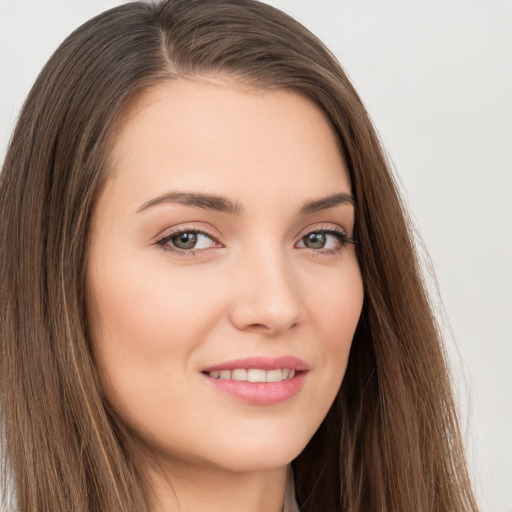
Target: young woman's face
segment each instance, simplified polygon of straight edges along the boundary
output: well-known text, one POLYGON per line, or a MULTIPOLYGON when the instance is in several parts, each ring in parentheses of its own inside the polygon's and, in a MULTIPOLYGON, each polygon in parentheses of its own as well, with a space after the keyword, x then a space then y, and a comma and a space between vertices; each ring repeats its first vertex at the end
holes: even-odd
POLYGON ((107 398, 120 417, 163 458, 173 464, 195 464, 240 471, 284 466, 301 452, 324 418, 340 387, 363 300, 363 288, 354 246, 350 244, 354 222, 350 180, 332 128, 321 110, 302 96, 286 90, 252 90, 233 83, 181 79, 149 89, 126 114, 113 149, 111 174, 101 191, 93 216, 87 271, 87 303, 95 359, 107 398))

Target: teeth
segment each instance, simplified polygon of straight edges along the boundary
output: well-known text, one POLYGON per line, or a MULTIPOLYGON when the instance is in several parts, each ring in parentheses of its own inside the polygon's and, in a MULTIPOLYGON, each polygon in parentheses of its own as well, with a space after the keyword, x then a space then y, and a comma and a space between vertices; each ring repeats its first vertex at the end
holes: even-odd
POLYGON ((239 369, 215 371, 209 372, 209 376, 216 379, 240 381, 246 381, 256 383, 269 382, 269 383, 292 379, 296 372, 292 369, 283 369, 267 370, 252 368, 250 369, 239 369))
POLYGON ((250 382, 266 382, 266 371, 261 369, 249 369, 247 373, 247 380, 250 382))
POLYGON ((236 369, 232 371, 231 379, 237 381, 247 381, 247 373, 248 373, 246 369, 236 369))
POLYGON ((282 373, 280 369, 276 369, 278 370, 273 370, 267 371, 266 380, 268 382, 278 382, 282 380, 281 377, 282 373))

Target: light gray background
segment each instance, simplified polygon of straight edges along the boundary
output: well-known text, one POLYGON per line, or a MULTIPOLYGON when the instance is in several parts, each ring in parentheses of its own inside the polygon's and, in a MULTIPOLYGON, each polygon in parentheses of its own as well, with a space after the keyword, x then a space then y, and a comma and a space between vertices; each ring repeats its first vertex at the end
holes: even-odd
MULTIPOLYGON (((398 172, 403 192, 435 266, 446 314, 442 319, 454 370, 472 473, 483 512, 512 512, 512 210, 512 0, 271 0, 267 2, 288 12, 317 34, 341 60, 367 105, 398 172)), ((124 2, 103 0, 0 0, 0 161, 3 161, 6 146, 20 106, 41 67, 63 38, 92 15, 124 2)))

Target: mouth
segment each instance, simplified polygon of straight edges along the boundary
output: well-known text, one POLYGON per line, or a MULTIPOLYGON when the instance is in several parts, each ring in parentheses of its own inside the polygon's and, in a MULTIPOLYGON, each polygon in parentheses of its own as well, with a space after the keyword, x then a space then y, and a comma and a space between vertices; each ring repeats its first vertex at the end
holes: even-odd
POLYGON ((222 394, 243 402, 255 405, 271 405, 286 401, 297 395, 302 389, 309 367, 304 361, 294 357, 267 358, 259 357, 231 361, 205 369, 201 372, 213 387, 222 394))
POLYGON ((219 370, 207 372, 208 376, 214 379, 240 381, 238 382, 266 383, 280 382, 291 379, 295 376, 297 370, 288 368, 268 370, 257 368, 252 368, 248 369, 242 368, 238 368, 233 370, 219 370))

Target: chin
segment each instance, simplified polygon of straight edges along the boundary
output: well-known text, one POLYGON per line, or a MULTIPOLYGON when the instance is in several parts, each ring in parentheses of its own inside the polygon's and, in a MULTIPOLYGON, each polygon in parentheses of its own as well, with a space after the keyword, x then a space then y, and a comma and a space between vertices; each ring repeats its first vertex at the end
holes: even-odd
POLYGON ((260 450, 255 452, 236 452, 229 457, 224 459, 220 467, 231 472, 241 473, 248 472, 261 472, 275 470, 286 466, 299 455, 302 450, 284 450, 279 453, 273 453, 269 451, 264 451, 260 450))
POLYGON ((248 439, 239 439, 235 446, 232 442, 228 443, 223 447, 219 444, 216 446, 218 453, 211 458, 214 460, 218 460, 222 461, 222 466, 230 471, 239 472, 264 471, 281 468, 287 465, 301 453, 309 441, 309 437, 305 438, 296 434, 292 437, 285 432, 270 439, 261 438, 252 440, 252 442, 248 439))
POLYGON ((220 439, 216 436, 203 437, 208 444, 198 443, 190 450, 183 450, 184 447, 159 445, 153 447, 169 462, 175 467, 184 464, 189 467, 193 466, 214 469, 236 473, 269 471, 285 467, 301 453, 309 440, 298 435, 292 436, 285 433, 269 438, 265 436, 251 439, 246 436, 232 436, 228 439, 220 439))

